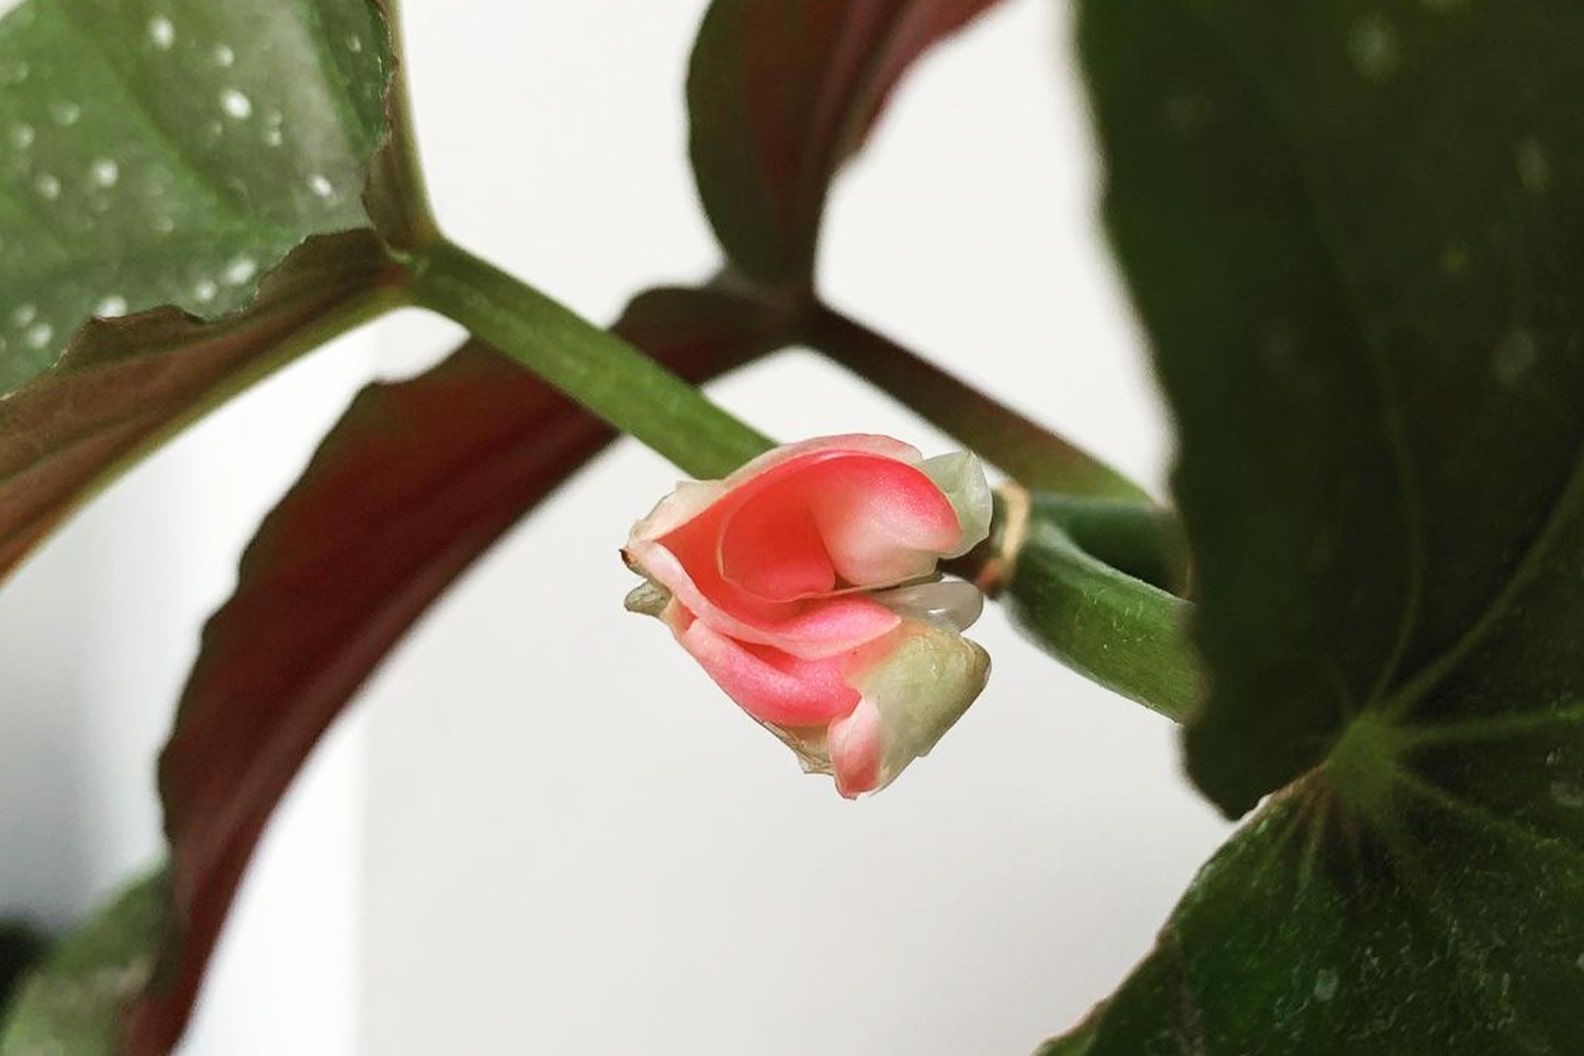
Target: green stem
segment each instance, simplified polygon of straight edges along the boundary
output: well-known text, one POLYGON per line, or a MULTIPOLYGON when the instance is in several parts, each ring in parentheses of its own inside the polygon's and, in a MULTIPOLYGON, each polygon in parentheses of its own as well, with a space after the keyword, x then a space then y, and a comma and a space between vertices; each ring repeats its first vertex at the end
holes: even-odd
POLYGON ((1031 496, 1036 519, 1047 519, 1058 526, 1078 548, 1121 572, 1180 597, 1189 597, 1190 562, 1187 544, 1179 522, 1171 512, 1152 504, 1121 500, 1037 493, 1031 496))
POLYGON ((400 5, 394 0, 376 0, 385 21, 396 69, 391 73, 384 104, 388 127, 388 138, 371 159, 365 199, 372 222, 388 245, 408 252, 438 239, 438 233, 419 156, 408 87, 407 62, 400 5))
POLYGON ((773 442, 709 400, 701 392, 619 338, 591 324, 557 302, 454 244, 441 240, 419 252, 413 262, 415 301, 448 317, 519 362, 620 431, 629 433, 695 478, 720 478, 772 446, 773 442))
POLYGON ((1029 488, 1048 492, 1150 502, 1146 491, 1071 442, 973 388, 969 384, 873 330, 822 304, 811 312, 806 338, 815 348, 887 392, 1029 488))
POLYGON ((1203 681, 1197 655, 1186 633, 1191 604, 1157 587, 1122 572, 1081 548, 1061 525, 1071 511, 1059 508, 1059 500, 1034 496, 1027 511, 1012 517, 1023 523, 1007 525, 1006 502, 997 502, 1003 529, 1020 533, 1001 597, 1014 621, 1036 644, 1084 676, 1181 723, 1199 701, 1203 681))

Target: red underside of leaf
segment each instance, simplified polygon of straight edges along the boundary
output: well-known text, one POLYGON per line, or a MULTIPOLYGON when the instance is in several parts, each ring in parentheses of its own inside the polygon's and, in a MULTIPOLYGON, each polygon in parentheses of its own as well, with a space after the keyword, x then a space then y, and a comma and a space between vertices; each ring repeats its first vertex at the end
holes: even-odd
POLYGON ((315 333, 333 333, 381 288, 394 282, 389 262, 375 239, 364 231, 311 239, 262 285, 256 307, 235 318, 208 325, 167 307, 129 318, 88 322, 58 367, 0 402, 0 578, 14 568, 114 466, 157 439, 228 387, 289 358, 295 343, 313 343, 315 333))
MULTIPOLYGON (((614 438, 605 426, 497 353, 469 344, 420 378, 365 388, 323 444, 301 480, 265 521, 243 559, 237 592, 210 621, 159 771, 172 857, 175 923, 180 935, 159 982, 129 1014, 123 1053, 146 1056, 168 1052, 180 1037, 242 874, 272 811, 318 740, 372 671, 434 599, 506 530, 614 438)), ((701 381, 736 366, 764 348, 769 325, 714 296, 686 291, 659 291, 636 301, 617 329, 690 380, 701 381)))
POLYGON ((693 56, 691 97, 694 158, 701 194, 728 252, 757 279, 778 285, 808 283, 825 199, 836 171, 862 144, 904 73, 922 54, 992 6, 997 0, 716 0, 693 56))

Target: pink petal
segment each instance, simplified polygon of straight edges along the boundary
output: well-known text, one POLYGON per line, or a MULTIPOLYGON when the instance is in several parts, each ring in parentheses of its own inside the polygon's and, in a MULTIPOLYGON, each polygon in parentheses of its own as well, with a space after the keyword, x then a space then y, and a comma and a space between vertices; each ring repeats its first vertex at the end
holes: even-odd
POLYGON ((858 702, 858 693, 845 683, 839 662, 832 660, 803 660, 768 647, 745 645, 714 631, 701 620, 684 619, 677 638, 717 684, 752 717, 769 724, 792 727, 819 725, 850 712, 858 702))
POLYGON ((915 465, 922 462, 922 454, 914 447, 896 439, 878 434, 841 434, 824 437, 819 437, 780 446, 746 463, 722 481, 728 490, 736 489, 746 482, 783 463, 798 460, 809 456, 835 452, 863 454, 915 465))
POLYGON ((837 576, 820 533, 800 489, 789 487, 763 489, 723 521, 717 547, 717 559, 723 579, 758 598, 775 601, 790 601, 832 592, 837 586, 837 576))
POLYGON ((896 461, 860 456, 833 459, 809 472, 818 478, 807 483, 810 512, 819 529, 834 568, 845 582, 860 586, 881 586, 932 573, 939 556, 956 548, 963 535, 956 511, 937 485, 919 469, 896 461))
POLYGON ((902 462, 861 452, 823 451, 779 464, 719 503, 719 518, 704 516, 666 539, 705 530, 717 534, 722 577, 759 597, 791 600, 799 595, 785 591, 806 582, 805 595, 833 590, 837 574, 847 586, 887 585, 932 573, 939 554, 954 549, 963 537, 957 514, 939 487, 923 471, 902 462), (785 577, 776 573, 784 560, 809 574, 785 577))
POLYGON ((900 616, 864 595, 844 595, 782 603, 767 603, 722 579, 713 561, 695 561, 688 565, 667 547, 654 541, 630 544, 628 552, 648 576, 671 591, 682 605, 717 631, 744 642, 773 646, 799 658, 817 659, 839 655, 889 633, 901 623, 900 616), (697 580, 689 572, 689 568, 697 569, 697 580))
POLYGON ((923 456, 916 448, 892 438, 876 434, 845 434, 816 438, 779 446, 751 460, 721 481, 686 481, 660 502, 650 514, 634 526, 630 540, 657 539, 682 526, 731 492, 780 464, 823 452, 836 451, 862 453, 919 465, 923 456))
POLYGON ((838 792, 846 798, 852 798, 876 788, 880 781, 883 753, 883 738, 881 714, 875 704, 866 698, 861 698, 850 714, 829 723, 827 742, 838 792))
POLYGON ((917 465, 917 450, 885 437, 858 435, 817 439, 775 449, 718 483, 684 485, 635 528, 627 550, 631 559, 716 631, 747 642, 771 645, 808 660, 832 656, 878 638, 898 626, 897 617, 860 595, 830 596, 854 587, 881 587, 932 573, 939 553, 950 551, 963 537, 957 514, 942 491, 917 465))

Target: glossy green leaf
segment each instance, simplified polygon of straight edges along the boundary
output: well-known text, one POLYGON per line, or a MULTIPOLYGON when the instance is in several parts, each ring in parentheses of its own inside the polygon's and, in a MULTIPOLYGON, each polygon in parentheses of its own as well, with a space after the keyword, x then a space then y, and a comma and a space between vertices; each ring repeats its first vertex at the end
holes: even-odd
POLYGON ((10 389, 52 364, 84 320, 173 304, 202 319, 216 320, 250 303, 261 277, 308 235, 368 225, 361 201, 366 162, 383 136, 387 54, 384 29, 368 0, 324 0, 311 4, 31 0, 0 22, 0 125, 7 137, 0 180, 0 314, 10 324, 0 346, 0 388, 10 389))
POLYGON ((114 467, 284 359, 396 300, 401 279, 382 243, 411 241, 428 226, 400 115, 390 38, 380 7, 369 0, 226 0, 29 0, 0 21, 0 388, 8 397, 0 406, 0 572, 114 467))
POLYGON ((1187 739, 1193 777, 1229 813, 1279 790, 1202 872, 1141 966, 1098 1016, 1090 1054, 1275 1052, 1463 1056, 1577 1052, 1584 1030, 1584 660, 1576 636, 1584 616, 1584 419, 1577 402, 1584 385, 1584 122, 1574 104, 1584 10, 1566 2, 1306 4, 1156 0, 1125 5, 1092 0, 1082 6, 1082 47, 1108 167, 1107 218, 1182 433, 1176 488, 1196 562, 1197 633, 1212 690, 1187 739))
POLYGON ((61 943, 21 984, 0 1025, 0 1056, 110 1056, 118 1049, 123 1011, 156 972, 159 947, 165 931, 165 876, 161 872, 133 885, 61 943))

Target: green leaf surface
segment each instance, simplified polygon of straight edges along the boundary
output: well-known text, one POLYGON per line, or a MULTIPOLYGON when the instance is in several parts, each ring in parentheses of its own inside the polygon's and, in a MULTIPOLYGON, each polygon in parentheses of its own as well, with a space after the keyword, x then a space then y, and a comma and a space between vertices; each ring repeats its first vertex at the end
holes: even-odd
POLYGON ((1212 689, 1187 738, 1192 776, 1230 814, 1279 789, 1203 871, 1162 932, 1159 945, 1100 1013, 1088 1051, 1095 1056, 1148 1053, 1571 1054, 1584 1035, 1584 662, 1576 637, 1584 615, 1584 419, 1577 407, 1584 380, 1584 113, 1575 105, 1584 9, 1565 3, 1392 2, 1271 5, 1247 0, 1086 1, 1080 37, 1109 172, 1106 216, 1182 432, 1176 489, 1196 563, 1197 634, 1212 689))
POLYGON ((118 1050, 122 1012, 155 973, 160 945, 165 933, 166 880, 163 871, 133 885, 61 943, 23 982, 0 1023, 0 1056, 110 1056, 118 1050))
POLYGON ((687 91, 691 123, 691 153, 698 186, 709 217, 732 263, 764 286, 806 292, 812 288, 816 241, 829 185, 840 166, 861 145, 902 75, 921 54, 993 4, 996 0, 714 0, 700 28, 690 66, 687 91))
POLYGON ((368 226, 361 199, 367 160, 383 136, 387 57, 384 29, 368 0, 318 0, 308 3, 87 0, 31 0, 0 22, 0 124, 7 138, 0 173, 0 314, 9 324, 0 344, 0 389, 11 389, 51 365, 89 315, 117 316, 170 304, 208 321, 248 305, 262 276, 308 235, 368 226))
POLYGON ((0 572, 114 468, 273 366, 397 300, 401 276, 382 244, 416 237, 427 215, 407 145, 388 27, 372 0, 29 0, 0 21, 0 395, 0 572))
MULTIPOLYGON (((1039 1048, 1035 1056, 1089 1056, 1094 1038, 1095 1019, 1090 1019, 1076 1029, 1060 1037, 1052 1038, 1039 1048)), ((1096 1015, 1104 1009, 1096 1009, 1096 1015)))

